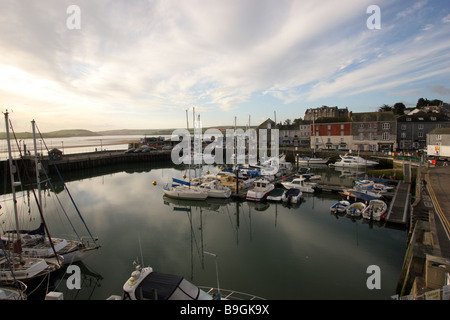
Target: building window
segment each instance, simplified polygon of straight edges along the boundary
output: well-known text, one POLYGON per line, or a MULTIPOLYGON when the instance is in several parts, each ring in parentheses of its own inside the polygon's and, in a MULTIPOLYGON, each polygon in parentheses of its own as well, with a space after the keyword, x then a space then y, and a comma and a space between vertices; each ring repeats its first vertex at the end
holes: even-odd
POLYGON ((401 125, 401 130, 406 130, 406 125, 404 124, 401 125))
POLYGON ((343 131, 344 128, 344 125, 342 124, 341 123, 340 127, 343 131))
POLYGON ((359 128, 364 128, 364 123, 360 123, 362 124, 359 124, 359 128))
POLYGON ((390 123, 383 123, 382 128, 383 130, 390 129, 390 123))
POLYGON ((411 121, 412 119, 408 117, 407 119, 406 117, 406 121, 411 121))
POLYGON ((431 117, 431 119, 432 121, 436 121, 436 117, 431 117))
POLYGON ((441 135, 436 135, 436 140, 441 140, 441 135))
POLYGON ((423 132, 418 132, 418 136, 419 138, 423 138, 423 132))
POLYGON ((364 135, 365 134, 361 133, 359 135, 359 140, 364 140, 364 135))
POLYGON ((341 131, 340 134, 342 136, 344 136, 344 131, 341 131))
POLYGON ((329 125, 327 127, 329 131, 331 129, 331 125, 329 125))
POLYGON ((401 133, 401 138, 406 138, 406 133, 404 132, 401 133))
POLYGON ((424 125, 422 124, 418 124, 418 128, 419 130, 423 130, 424 129, 424 125))
POLYGON ((388 132, 383 132, 382 136, 382 140, 389 140, 390 136, 388 132))
POLYGON ((437 125, 436 123, 436 128, 441 128, 441 124, 439 122, 437 125))

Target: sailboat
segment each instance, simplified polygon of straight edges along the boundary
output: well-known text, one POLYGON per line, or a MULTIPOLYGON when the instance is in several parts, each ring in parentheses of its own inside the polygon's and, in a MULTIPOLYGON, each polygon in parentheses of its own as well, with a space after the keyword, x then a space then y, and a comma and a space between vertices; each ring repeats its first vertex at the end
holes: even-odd
MULTIPOLYGON (((40 225, 37 229, 32 230, 6 231, 2 237, 5 241, 10 242, 15 233, 19 235, 22 245, 22 252, 24 256, 33 257, 46 258, 55 257, 55 253, 63 258, 62 263, 65 264, 69 264, 80 261, 94 250, 100 247, 96 243, 94 238, 92 242, 87 243, 80 238, 79 240, 72 240, 61 238, 54 238, 46 237, 45 232, 45 226, 42 221, 40 225)), ((38 208, 42 216, 42 207, 40 179, 40 167, 38 161, 36 142, 36 126, 33 119, 32 123, 34 147, 35 151, 35 167, 38 192, 37 197, 33 189, 33 194, 35 195, 38 208)), ((46 179, 50 184, 50 179, 46 179)))
POLYGON ((164 194, 170 197, 179 199, 192 200, 205 200, 208 196, 208 191, 195 188, 191 188, 190 183, 185 181, 173 178, 173 182, 172 186, 164 186, 163 189, 164 194))
MULTIPOLYGON (((12 156, 10 142, 8 111, 5 112, 6 131, 6 135, 8 147, 10 178, 12 190, 14 213, 16 228, 16 232, 14 241, 6 246, 1 255, 0 253, 0 284, 1 286, 14 284, 20 281, 28 285, 35 280, 40 281, 45 277, 53 275, 59 271, 61 264, 61 258, 55 254, 55 258, 49 259, 25 257, 22 253, 21 239, 19 238, 20 231, 15 188, 21 184, 14 181, 15 168, 12 162, 12 156)), ((0 240, 3 246, 4 242, 0 240)))

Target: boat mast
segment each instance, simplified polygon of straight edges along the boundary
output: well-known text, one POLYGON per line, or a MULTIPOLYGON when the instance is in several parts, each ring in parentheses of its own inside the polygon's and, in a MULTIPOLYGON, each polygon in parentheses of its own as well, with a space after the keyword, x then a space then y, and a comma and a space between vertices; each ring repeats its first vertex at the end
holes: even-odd
POLYGON ((6 135, 8 150, 8 154, 10 173, 10 177, 12 192, 14 208, 14 211, 16 227, 17 245, 19 246, 18 251, 21 262, 22 260, 22 253, 20 239, 19 226, 17 206, 15 187, 18 184, 14 182, 14 177, 15 167, 12 162, 12 155, 10 142, 9 123, 8 111, 7 109, 5 113, 6 135))
POLYGON ((41 187, 39 170, 38 163, 38 157, 36 140, 35 127, 35 121, 34 119, 31 121, 32 125, 33 141, 34 147, 35 159, 35 164, 36 178, 38 189, 38 197, 39 205, 43 204, 42 203, 41 194, 41 187))

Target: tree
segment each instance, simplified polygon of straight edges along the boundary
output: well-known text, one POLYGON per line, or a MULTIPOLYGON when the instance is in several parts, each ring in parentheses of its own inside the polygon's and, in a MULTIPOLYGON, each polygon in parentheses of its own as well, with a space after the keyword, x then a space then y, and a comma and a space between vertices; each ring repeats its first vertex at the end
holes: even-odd
POLYGON ((424 107, 425 107, 430 104, 430 101, 428 99, 420 98, 419 98, 417 103, 416 106, 416 107, 420 109, 424 107))
POLYGON ((383 104, 383 106, 379 107, 378 111, 392 111, 393 109, 394 108, 386 104, 383 104))
POLYGON ((297 118, 293 120, 292 124, 297 126, 300 125, 301 121, 302 123, 302 118, 297 118))
POLYGON ((393 108, 394 114, 399 115, 403 115, 406 108, 406 107, 403 103, 399 102, 397 102, 394 106, 393 108))

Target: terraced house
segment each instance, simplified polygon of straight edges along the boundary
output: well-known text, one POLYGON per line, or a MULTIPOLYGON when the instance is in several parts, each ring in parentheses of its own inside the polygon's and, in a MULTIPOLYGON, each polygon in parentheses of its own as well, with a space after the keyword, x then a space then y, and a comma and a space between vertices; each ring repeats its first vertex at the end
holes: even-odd
POLYGON ((352 126, 352 150, 369 151, 394 151, 397 147, 397 126, 396 115, 391 111, 385 111, 383 112, 376 112, 354 113, 351 114, 352 126))
POLYGON ((445 128, 450 127, 450 123, 448 118, 444 114, 435 112, 425 112, 422 111, 411 114, 399 116, 397 119, 397 128, 398 150, 407 152, 416 151, 427 148, 426 135, 431 131, 437 128, 445 128))
POLYGON ((311 126, 311 148, 317 149, 338 150, 347 150, 351 149, 352 141, 353 140, 352 133, 352 123, 348 121, 343 121, 339 122, 326 122, 316 123, 311 126))

